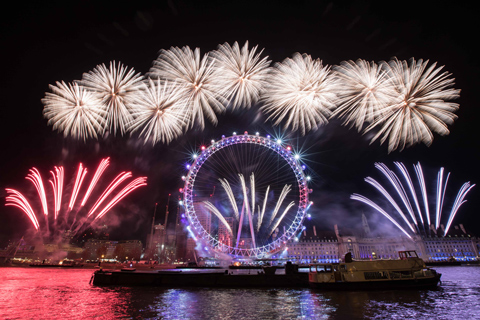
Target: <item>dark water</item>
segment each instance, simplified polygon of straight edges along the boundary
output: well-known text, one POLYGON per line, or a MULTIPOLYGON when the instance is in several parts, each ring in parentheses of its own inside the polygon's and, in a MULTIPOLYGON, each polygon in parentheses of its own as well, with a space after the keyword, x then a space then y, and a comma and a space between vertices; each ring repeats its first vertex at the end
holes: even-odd
POLYGON ((169 289, 157 288, 110 288, 90 286, 89 281, 93 270, 76 270, 21 268, 0 268, 0 319, 196 319, 465 319, 480 319, 480 266, 436 267, 442 275, 442 284, 436 290, 407 291, 345 292, 323 292, 310 289, 220 289, 198 288, 169 289))

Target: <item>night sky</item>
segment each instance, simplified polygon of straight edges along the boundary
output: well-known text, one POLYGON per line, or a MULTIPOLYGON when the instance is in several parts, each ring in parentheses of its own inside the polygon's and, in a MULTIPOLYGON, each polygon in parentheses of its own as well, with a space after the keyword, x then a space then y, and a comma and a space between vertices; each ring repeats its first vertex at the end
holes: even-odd
MULTIPOLYGON (((135 176, 146 175, 150 181, 148 187, 133 193, 110 213, 109 230, 113 239, 143 239, 151 224, 151 216, 158 201, 157 221, 162 223, 168 194, 172 193, 170 212, 175 213, 183 166, 190 153, 203 143, 232 133, 245 131, 287 135, 291 145, 304 151, 312 182, 314 207, 311 212, 315 224, 326 230, 332 230, 334 224, 347 227, 358 226, 363 211, 372 225, 389 224, 385 219, 368 207, 349 199, 350 194, 359 193, 376 198, 375 189, 362 180, 368 176, 381 179, 380 172, 374 168, 374 162, 383 162, 393 169, 393 161, 403 161, 413 174, 412 164, 420 161, 431 184, 435 183, 437 170, 443 166, 451 174, 447 196, 451 203, 462 183, 468 181, 480 183, 478 129, 478 112, 479 65, 476 57, 477 17, 473 4, 459 6, 456 1, 431 6, 420 2, 396 2, 397 8, 387 8, 372 1, 357 1, 343 5, 327 1, 210 1, 181 1, 171 0, 108 5, 92 1, 34 3, 14 2, 2 12, 0 23, 2 73, 1 84, 2 123, 0 127, 2 140, 0 187, 0 246, 10 239, 17 239, 26 233, 31 224, 21 211, 12 207, 4 207, 6 187, 15 188, 34 198, 32 184, 24 179, 31 167, 36 166, 47 180, 47 172, 57 165, 65 165, 66 179, 70 179, 80 161, 92 172, 102 157, 111 156, 110 176, 123 170, 131 170, 135 176), (386 145, 369 144, 369 138, 345 127, 337 120, 304 137, 275 127, 254 109, 230 112, 220 116, 216 127, 208 123, 204 132, 195 128, 167 146, 144 147, 136 138, 108 136, 99 140, 77 141, 51 129, 43 117, 41 100, 55 81, 72 82, 100 64, 119 61, 145 75, 160 50, 176 46, 200 47, 202 54, 217 48, 218 44, 238 42, 242 45, 248 40, 251 45, 258 45, 273 62, 279 62, 297 52, 322 59, 324 64, 335 65, 347 60, 389 61, 393 56, 403 60, 423 58, 444 66, 456 79, 454 87, 460 89, 458 120, 450 128, 451 134, 443 137, 435 134, 432 146, 418 145, 388 154, 386 145)), ((468 202, 461 207, 454 224, 462 223, 474 234, 480 235, 478 185, 467 196, 468 202)))

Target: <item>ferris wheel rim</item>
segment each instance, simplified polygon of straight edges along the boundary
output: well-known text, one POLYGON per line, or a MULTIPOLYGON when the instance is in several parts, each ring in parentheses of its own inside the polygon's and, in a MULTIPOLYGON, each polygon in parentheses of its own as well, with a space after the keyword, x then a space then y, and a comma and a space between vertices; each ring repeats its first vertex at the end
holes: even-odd
POLYGON ((312 191, 308 188, 307 179, 300 163, 293 153, 290 147, 284 147, 281 141, 275 140, 269 136, 263 137, 258 134, 250 135, 246 131, 243 136, 234 134, 228 137, 223 136, 219 141, 212 140, 210 146, 206 147, 202 147, 201 153, 196 157, 194 162, 187 167, 189 170, 186 176, 182 177, 185 182, 183 190, 183 202, 185 213, 189 223, 187 227, 192 231, 194 235, 202 238, 214 251, 227 254, 232 256, 255 257, 262 257, 279 251, 301 228, 306 214, 308 202, 308 193, 312 191), (241 248, 228 246, 220 242, 211 235, 202 225, 199 221, 195 211, 193 197, 193 189, 197 175, 200 169, 210 156, 223 149, 229 146, 246 143, 259 145, 271 150, 281 157, 288 163, 294 174, 298 184, 299 192, 299 201, 294 219, 290 224, 285 232, 277 239, 265 245, 252 248, 241 248))

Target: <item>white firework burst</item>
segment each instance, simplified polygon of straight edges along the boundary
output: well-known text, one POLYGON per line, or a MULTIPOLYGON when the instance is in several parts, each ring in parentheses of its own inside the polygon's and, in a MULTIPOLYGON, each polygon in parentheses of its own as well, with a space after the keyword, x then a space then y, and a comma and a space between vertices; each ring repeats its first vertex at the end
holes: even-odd
POLYGON ((330 75, 330 67, 322 65, 321 59, 313 60, 310 55, 303 54, 303 55, 297 53, 291 58, 287 58, 281 63, 277 63, 270 76, 269 80, 263 99, 265 103, 262 110, 269 114, 268 119, 274 119, 274 124, 277 125, 285 119, 285 128, 290 126, 293 131, 300 130, 302 134, 318 127, 328 122, 328 119, 331 115, 331 110, 335 107, 334 102, 336 98, 335 89, 335 81, 330 75))
POLYGON ((248 40, 241 49, 237 41, 231 46, 227 43, 218 46, 218 50, 214 51, 212 54, 215 59, 216 77, 225 85, 225 96, 232 109, 243 107, 250 108, 252 104, 258 101, 260 94, 266 83, 270 62, 267 57, 261 58, 262 50, 257 54, 257 46, 248 50, 248 40))
POLYGON ((173 47, 169 50, 161 50, 159 57, 155 61, 148 75, 153 78, 159 78, 174 83, 178 88, 178 94, 183 96, 187 103, 187 109, 190 121, 189 125, 191 128, 196 121, 200 128, 204 129, 204 117, 207 117, 213 124, 217 124, 216 112, 224 112, 224 108, 222 95, 224 91, 224 86, 214 74, 213 60, 207 53, 201 58, 199 47, 192 51, 188 46, 181 48, 173 47))
POLYGON ((54 130, 63 131, 64 136, 72 136, 76 138, 85 140, 92 137, 97 138, 99 134, 103 133, 105 121, 105 112, 100 101, 90 92, 76 83, 72 84, 67 84, 63 81, 49 86, 52 92, 47 92, 42 100, 44 107, 43 113, 49 124, 53 125, 54 130))
POLYGON ((350 60, 341 63, 341 65, 334 67, 334 75, 341 85, 337 86, 337 94, 339 99, 338 106, 332 116, 338 116, 345 119, 344 124, 350 124, 350 127, 355 126, 359 132, 363 127, 365 123, 373 123, 377 119, 385 112, 385 108, 395 95, 395 91, 387 72, 378 64, 360 59, 355 62, 350 60))
POLYGON ((388 147, 389 153, 397 148, 401 149, 422 142, 429 146, 433 140, 432 131, 442 135, 450 134, 446 124, 451 125, 457 117, 453 112, 458 111, 458 104, 447 101, 458 97, 460 90, 450 88, 454 83, 454 78, 449 78, 450 74, 446 72, 441 73, 442 67, 436 68, 436 62, 427 68, 428 61, 410 59, 410 63, 395 59, 385 65, 396 91, 396 97, 390 102, 384 115, 365 129, 369 131, 378 125, 382 126, 373 138, 372 142, 379 138, 382 145, 388 138, 388 147))
POLYGON ((156 80, 148 79, 148 85, 145 91, 138 98, 134 104, 133 113, 134 119, 130 125, 130 130, 133 131, 141 130, 139 135, 145 137, 145 143, 150 140, 153 145, 160 141, 167 144, 181 134, 186 124, 185 113, 185 103, 182 99, 182 96, 178 94, 178 88, 158 79, 156 80))
POLYGON ((91 71, 83 74, 81 84, 96 94, 104 105, 107 112, 106 117, 106 126, 116 134, 117 128, 122 136, 127 130, 128 124, 132 121, 131 106, 137 94, 144 88, 143 77, 132 68, 130 70, 125 66, 120 63, 110 62, 109 69, 103 64, 98 66, 91 71))

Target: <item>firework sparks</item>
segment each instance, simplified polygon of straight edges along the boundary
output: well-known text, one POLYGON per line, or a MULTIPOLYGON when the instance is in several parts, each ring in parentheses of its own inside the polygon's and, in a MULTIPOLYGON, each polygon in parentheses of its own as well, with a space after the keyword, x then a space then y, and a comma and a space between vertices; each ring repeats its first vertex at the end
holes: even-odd
POLYGON ((25 213, 31 221, 37 231, 40 227, 39 223, 33 210, 27 199, 19 192, 13 189, 11 189, 7 188, 6 191, 8 195, 6 198, 6 206, 14 206, 20 209, 25 212, 25 213))
MULTIPOLYGON (((280 209, 285 198, 291 190, 291 185, 285 185, 278 198, 275 207, 269 220, 265 224, 263 223, 267 200, 270 188, 268 185, 263 202, 263 207, 260 211, 260 206, 258 206, 258 214, 254 217, 254 205, 250 206, 249 201, 255 202, 255 180, 253 172, 250 176, 250 189, 247 188, 244 176, 242 174, 238 174, 241 186, 242 202, 242 209, 240 214, 239 214, 236 200, 230 185, 226 179, 219 179, 228 197, 230 203, 233 210, 235 219, 238 223, 237 246, 240 241, 241 234, 245 213, 245 209, 248 220, 252 242, 255 247, 255 239, 262 226, 268 229, 267 236, 271 236, 273 232, 281 223, 291 207, 295 205, 294 200, 285 208, 281 216, 276 218, 277 213, 280 209), (255 227, 254 223, 254 218, 257 219, 255 227), (250 191, 251 195, 247 195, 250 191)), ((205 203, 207 209, 211 210, 221 221, 221 222, 227 226, 229 224, 224 220, 222 213, 214 205, 207 201, 205 203)))
POLYGON ((128 125, 133 119, 131 113, 131 105, 136 97, 144 88, 143 77, 133 69, 128 70, 128 68, 119 63, 116 66, 115 62, 110 62, 109 69, 103 64, 98 66, 91 71, 83 74, 83 78, 80 82, 83 86, 95 94, 102 103, 104 111, 106 109, 106 127, 112 129, 115 135, 118 129, 123 136, 128 125))
POLYGON ((395 98, 390 101, 385 113, 381 115, 377 121, 368 126, 365 130, 367 132, 378 126, 382 127, 372 139, 372 143, 379 138, 382 145, 388 139, 388 148, 389 152, 398 148, 402 150, 406 147, 422 142, 429 146, 433 140, 432 131, 442 135, 450 134, 446 124, 451 125, 457 117, 453 112, 458 111, 458 104, 447 101, 459 97, 460 90, 449 88, 455 83, 448 72, 440 73, 443 67, 436 68, 436 62, 427 68, 428 61, 412 59, 410 63, 395 59, 384 65, 392 81, 393 86, 397 93, 395 98))
POLYGON ((94 175, 81 203, 81 206, 84 206, 90 195, 92 191, 95 187, 106 168, 109 166, 109 159, 111 158, 104 158, 106 159, 102 159, 94 175))
POLYGON ((213 204, 208 201, 204 201, 204 203, 208 210, 215 214, 215 215, 222 223, 227 229, 230 235, 233 237, 233 232, 230 226, 223 216, 219 211, 213 204))
POLYGON ((284 200, 287 195, 291 190, 291 185, 285 185, 276 204, 275 208, 270 218, 268 225, 271 225, 277 214, 284 200))
POLYGON ((452 223, 454 218, 456 215, 461 205, 467 201, 464 199, 467 194, 475 185, 475 184, 471 185, 470 182, 467 182, 463 184, 458 193, 453 206, 449 215, 449 217, 445 230, 445 234, 447 234, 452 223))
POLYGON ((278 226, 285 216, 291 207, 295 205, 295 203, 293 201, 289 203, 289 204, 285 209, 281 216, 278 218, 276 222, 271 229, 269 233, 269 235, 273 235, 271 234, 276 230, 278 226))
POLYGON ((397 175, 385 165, 382 163, 375 163, 375 167, 385 175, 397 192, 415 225, 418 225, 418 223, 412 208, 411 204, 404 188, 397 175))
POLYGON ((132 176, 133 175, 129 172, 123 172, 118 175, 104 191, 92 208, 90 210, 88 214, 89 218, 100 206, 115 189, 119 187, 121 183, 132 176))
POLYGON ((274 68, 264 94, 263 99, 265 103, 262 110, 269 114, 268 119, 273 119, 276 126, 285 119, 285 128, 290 126, 293 131, 299 130, 304 135, 306 131, 316 129, 320 126, 327 123, 328 119, 331 115, 331 110, 335 107, 334 102, 336 98, 334 80, 330 75, 330 67, 322 65, 321 59, 314 60, 308 55, 295 54, 292 59, 288 58, 281 63, 277 63, 274 68))
POLYGON ((44 215, 48 217, 48 209, 47 202, 46 193, 41 175, 38 170, 39 169, 33 168, 32 168, 26 178, 26 179, 31 181, 34 185, 40 198, 43 210, 44 215))
MULTIPOLYGON (((6 189, 8 195, 6 198, 6 206, 14 206, 22 210, 27 216, 37 231, 42 231, 43 227, 47 233, 53 225, 53 232, 62 232, 67 229, 77 232, 102 217, 116 204, 134 190, 142 186, 146 186, 146 177, 136 178, 119 192, 115 194, 110 202, 92 219, 88 219, 113 192, 121 183, 131 176, 130 172, 118 175, 98 200, 87 216, 80 220, 80 221, 74 229, 77 214, 84 205, 88 197, 85 197, 81 205, 75 210, 75 201, 81 189, 87 170, 80 164, 77 171, 74 184, 68 205, 68 209, 63 212, 61 221, 57 219, 62 208, 62 204, 64 181, 64 167, 56 167, 51 171, 52 179, 49 181, 52 186, 52 193, 54 205, 54 214, 53 221, 48 219, 49 215, 47 205, 47 196, 41 176, 37 169, 32 168, 26 178, 33 182, 39 195, 45 223, 40 224, 36 213, 25 196, 18 191, 10 188, 6 189), (71 210, 75 211, 74 215, 70 215, 71 210), (70 227, 69 220, 73 222, 70 227)), ((108 158, 102 160, 97 170, 87 191, 91 193, 98 180, 108 164, 108 158)))
POLYGON ((252 215, 254 214, 255 210, 255 180, 254 173, 252 173, 250 177, 251 195, 251 208, 252 215))
POLYGON ((418 164, 414 165, 414 167, 420 187, 424 203, 425 213, 427 220, 427 224, 430 225, 430 214, 428 205, 427 194, 426 186, 423 171, 421 166, 419 162, 418 164))
POLYGON ((336 87, 339 100, 338 105, 332 116, 338 116, 345 119, 344 124, 350 124, 351 127, 355 126, 359 132, 362 129, 365 123, 373 123, 385 112, 384 110, 387 105, 395 95, 395 91, 387 72, 378 64, 360 59, 356 61, 347 61, 342 63, 338 66, 334 66, 334 76, 341 85, 336 87))
POLYGON ((444 168, 442 167, 438 173, 437 178, 437 192, 436 211, 435 228, 438 229, 440 225, 440 220, 443 207, 444 201, 445 192, 448 181, 450 174, 451 173, 448 173, 445 181, 444 187, 442 189, 443 180, 444 168))
POLYGON ((133 115, 135 119, 130 126, 131 132, 141 130, 139 135, 145 137, 145 143, 150 140, 154 144, 160 141, 166 143, 168 143, 177 137, 182 134, 183 129, 186 125, 185 112, 185 107, 186 103, 180 94, 177 86, 171 85, 167 82, 163 82, 159 79, 156 80, 148 79, 148 86, 142 95, 136 100, 133 115))
POLYGON ((144 177, 139 177, 141 178, 137 178, 132 181, 119 192, 114 197, 102 210, 95 218, 95 220, 97 220, 101 218, 116 204, 120 201, 126 196, 133 191, 138 188, 147 185, 146 180, 148 180, 144 177))
MULTIPOLYGON (((394 163, 403 175, 408 186, 411 192, 411 197, 415 202, 418 213, 419 220, 416 219, 411 205, 404 188, 396 175, 383 164, 375 164, 376 168, 380 170, 383 174, 390 182, 402 200, 405 207, 410 214, 410 219, 403 213, 401 208, 387 190, 380 185, 377 181, 370 177, 365 178, 365 181, 375 187, 388 201, 395 209, 402 219, 404 223, 408 225, 413 233, 429 230, 431 220, 430 215, 429 204, 427 200, 427 192, 423 172, 420 163, 414 166, 420 188, 425 210, 423 213, 421 207, 412 181, 405 166, 401 163, 394 163)), ((450 173, 449 172, 444 180, 444 168, 440 168, 437 177, 435 209, 435 232, 439 229, 446 192, 446 187, 450 173)), ((476 185, 466 182, 460 189, 452 206, 444 233, 446 235, 457 212, 461 205, 466 202, 465 197, 468 192, 476 185)), ((363 202, 375 209, 391 221, 406 234, 407 233, 394 218, 385 212, 381 207, 371 200, 359 194, 352 194, 351 199, 363 202)))
POLYGON ((378 182, 372 178, 368 176, 365 180, 365 181, 373 186, 383 195, 397 211, 398 213, 401 217, 407 224, 413 233, 415 230, 409 222, 407 218, 400 207, 393 198, 383 186, 378 182))
POLYGON ((261 58, 262 50, 257 54, 257 46, 248 50, 248 40, 241 49, 237 41, 231 46, 227 43, 218 46, 218 50, 214 51, 212 54, 215 59, 215 74, 224 85, 226 98, 233 110, 240 107, 249 108, 259 99, 261 92, 265 86, 269 69, 270 62, 267 57, 261 58))
POLYGON ((70 135, 76 138, 85 140, 88 138, 97 138, 99 133, 103 133, 105 120, 104 121, 105 111, 101 106, 101 102, 90 92, 76 83, 68 85, 62 81, 56 83, 56 86, 50 84, 51 93, 47 92, 45 96, 42 100, 44 107, 43 114, 48 120, 48 124, 52 124, 54 130, 63 131, 65 137, 70 135))
MULTIPOLYGON (((400 170, 404 177, 410 190, 411 194, 413 198, 417 209, 418 217, 420 218, 421 224, 425 224, 424 223, 418 199, 412 180, 404 164, 399 162, 395 162, 395 164, 399 170, 400 170)), ((419 183, 421 184, 420 180, 419 183)), ((413 209, 410 210, 413 211, 413 209)))
POLYGON ((270 191, 270 186, 267 186, 267 189, 265 195, 263 204, 262 209, 258 217, 257 224, 257 233, 260 229, 263 221, 264 213, 265 215, 266 204, 268 199, 269 189, 270 191))
POLYGON ((178 88, 178 94, 183 96, 187 104, 189 116, 190 126, 196 121, 200 128, 204 129, 204 115, 214 124, 218 123, 215 112, 224 112, 223 98, 224 86, 215 75, 213 63, 213 59, 208 54, 201 57, 199 47, 192 51, 188 46, 181 48, 173 47, 169 50, 162 50, 159 56, 150 70, 149 76, 153 78, 159 78, 175 84, 178 88))
POLYGON ((73 208, 81 186, 84 178, 87 172, 87 169, 82 167, 84 166, 80 163, 78 168, 74 186, 71 195, 70 201, 68 206, 68 210, 71 211, 73 208))
POLYGON ((350 198, 364 203, 370 206, 375 209, 387 218, 405 234, 408 238, 412 239, 412 238, 405 229, 402 228, 400 224, 387 213, 379 206, 374 202, 367 198, 361 195, 357 194, 353 194, 350 198))
POLYGON ((54 211, 55 219, 57 219, 61 206, 61 200, 62 198, 63 188, 64 172, 63 167, 54 167, 55 171, 56 172, 50 171, 50 172, 52 176, 52 180, 48 180, 52 186, 54 195, 54 211))
POLYGON ((219 179, 220 183, 221 181, 222 186, 227 194, 228 197, 234 212, 235 218, 238 222, 239 218, 239 213, 237 204, 231 188, 230 185, 226 179, 219 179))

